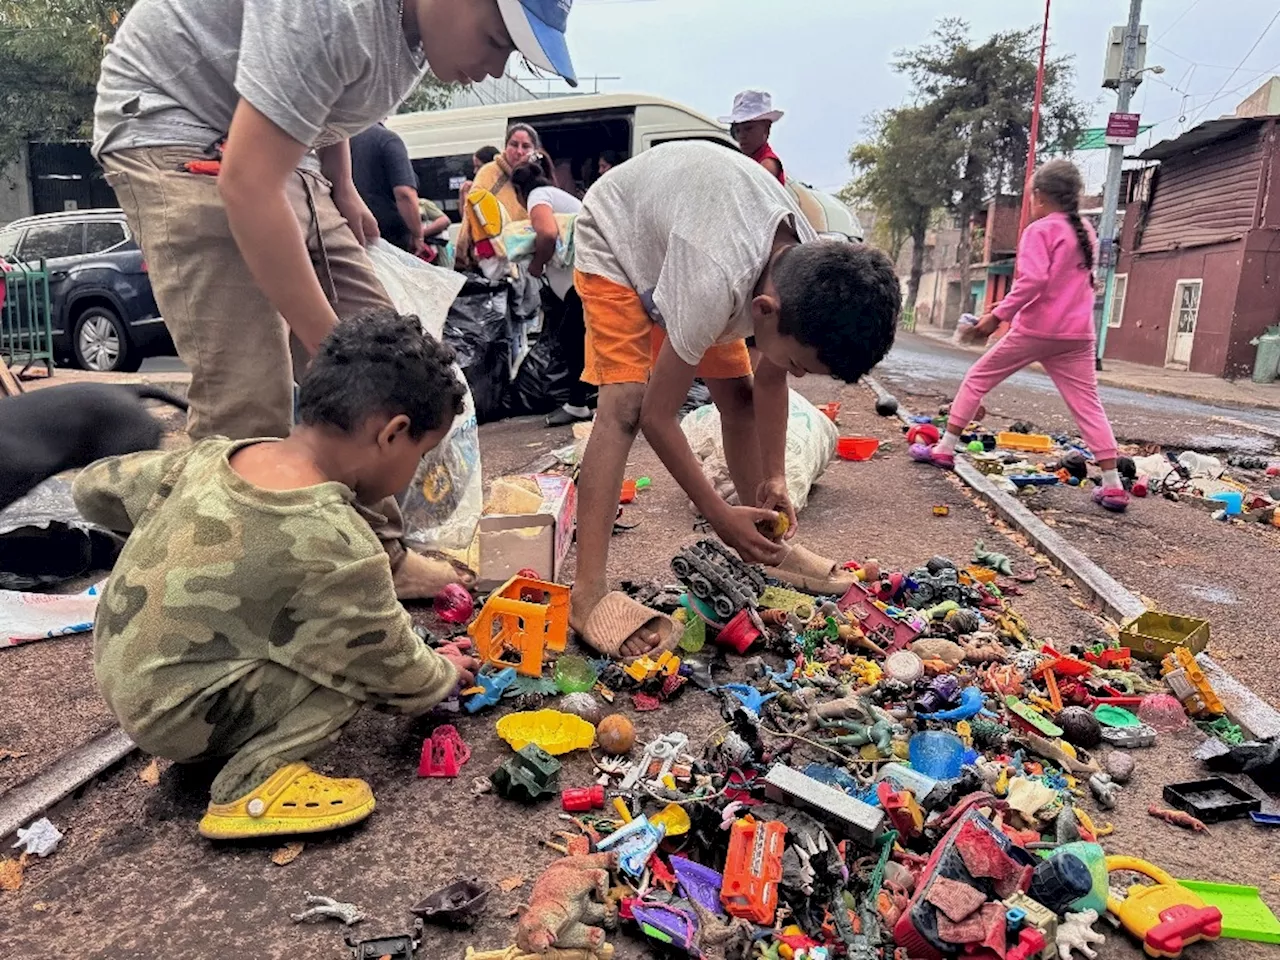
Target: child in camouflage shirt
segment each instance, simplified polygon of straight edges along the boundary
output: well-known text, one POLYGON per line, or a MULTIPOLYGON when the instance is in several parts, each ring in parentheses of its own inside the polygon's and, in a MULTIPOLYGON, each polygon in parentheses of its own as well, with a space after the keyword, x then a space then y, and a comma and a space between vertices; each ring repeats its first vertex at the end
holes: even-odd
POLYGON ((362 780, 328 778, 300 762, 332 741, 365 703, 414 715, 424 713, 471 677, 478 664, 455 645, 434 653, 414 634, 409 616, 397 601, 388 557, 355 503, 374 503, 409 485, 420 458, 442 440, 462 407, 463 389, 451 371, 452 352, 422 332, 418 319, 386 311, 338 323, 301 381, 297 427, 283 440, 206 439, 180 451, 142 453, 99 461, 78 476, 72 493, 84 517, 130 536, 100 601, 95 628, 95 673, 105 698, 124 729, 144 751, 181 762, 226 758, 199 829, 208 838, 223 839, 318 832, 359 822, 375 808, 373 793, 362 780))

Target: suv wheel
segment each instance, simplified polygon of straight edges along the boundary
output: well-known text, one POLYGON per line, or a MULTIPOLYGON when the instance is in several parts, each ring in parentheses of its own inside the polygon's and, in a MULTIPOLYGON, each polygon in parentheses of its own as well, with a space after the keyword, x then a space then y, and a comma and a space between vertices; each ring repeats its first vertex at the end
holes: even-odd
POLYGON ((74 328, 73 341, 74 358, 78 366, 83 369, 98 372, 131 372, 139 369, 141 358, 135 358, 135 353, 123 323, 113 311, 106 307, 92 306, 81 313, 74 328))

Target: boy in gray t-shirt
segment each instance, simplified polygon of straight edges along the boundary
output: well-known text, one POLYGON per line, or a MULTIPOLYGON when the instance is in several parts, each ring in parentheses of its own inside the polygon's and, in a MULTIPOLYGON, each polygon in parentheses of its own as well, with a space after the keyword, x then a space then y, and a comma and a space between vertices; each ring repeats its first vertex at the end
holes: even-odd
MULTIPOLYGON (((188 431, 193 440, 220 434, 234 439, 287 436, 291 425, 294 359, 304 363, 340 318, 390 306, 362 246, 377 236, 376 222, 352 184, 348 139, 393 112, 429 68, 443 81, 462 82, 500 75, 513 51, 575 83, 564 35, 570 0, 138 0, 104 56, 95 113, 94 150, 141 246, 163 319, 192 375, 188 431)), ((428 597, 461 575, 448 563, 405 552, 395 501, 378 503, 370 520, 389 551, 401 599, 428 597)))

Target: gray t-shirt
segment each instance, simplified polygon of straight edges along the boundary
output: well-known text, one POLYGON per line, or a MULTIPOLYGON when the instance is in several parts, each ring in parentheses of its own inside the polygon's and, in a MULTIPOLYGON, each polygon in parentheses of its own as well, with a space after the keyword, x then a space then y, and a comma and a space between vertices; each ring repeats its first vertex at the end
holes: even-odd
POLYGON ((416 85, 426 68, 421 52, 410 49, 404 35, 396 0, 138 0, 104 55, 95 108, 94 155, 138 147, 179 146, 207 147, 227 135, 234 110, 242 97, 299 143, 318 148, 350 138, 388 115, 416 85))
POLYGON ((768 262, 778 228, 786 222, 802 243, 819 239, 791 194, 760 164, 729 148, 708 142, 691 141, 660 145, 609 171, 589 189, 575 227, 575 268, 581 272, 600 276, 636 290, 653 320, 663 327, 676 354, 689 365, 698 363, 710 347, 754 334, 750 307, 754 289, 768 262))

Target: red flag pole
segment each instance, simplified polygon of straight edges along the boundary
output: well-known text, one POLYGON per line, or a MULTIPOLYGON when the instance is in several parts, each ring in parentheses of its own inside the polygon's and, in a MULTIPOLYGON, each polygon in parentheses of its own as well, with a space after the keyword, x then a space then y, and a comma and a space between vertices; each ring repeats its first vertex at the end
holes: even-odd
POLYGON ((1029 135, 1029 142, 1019 228, 1019 236, 1026 227, 1030 218, 1031 185, 1036 162, 1036 145, 1038 139, 1045 73, 1046 54, 1051 0, 1046 0, 1041 43, 1029 135))

